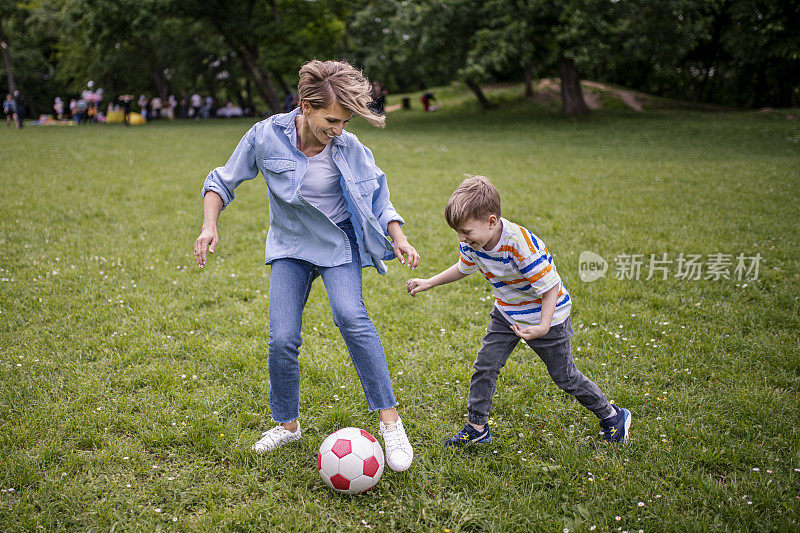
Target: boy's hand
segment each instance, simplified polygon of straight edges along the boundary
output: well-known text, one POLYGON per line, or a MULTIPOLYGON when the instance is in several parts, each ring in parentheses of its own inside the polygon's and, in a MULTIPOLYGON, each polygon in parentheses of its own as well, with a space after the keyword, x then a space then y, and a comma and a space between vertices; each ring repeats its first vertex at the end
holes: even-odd
POLYGON ((513 332, 519 337, 526 341, 538 338, 544 335, 549 331, 550 327, 549 325, 544 325, 540 324, 535 326, 531 326, 523 328, 517 324, 514 324, 510 326, 513 332))
POLYGON ((406 283, 407 291, 412 297, 419 292, 423 292, 433 287, 429 279, 411 278, 406 283))

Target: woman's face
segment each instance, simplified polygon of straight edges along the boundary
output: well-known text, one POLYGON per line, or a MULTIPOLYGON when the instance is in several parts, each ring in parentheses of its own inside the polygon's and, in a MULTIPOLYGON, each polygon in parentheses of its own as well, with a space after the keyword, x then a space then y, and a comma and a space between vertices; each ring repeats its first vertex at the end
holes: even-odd
POLYGON ((352 113, 337 103, 333 103, 329 107, 319 108, 315 108, 306 101, 302 101, 302 110, 305 121, 306 119, 307 132, 323 145, 330 143, 333 138, 342 134, 352 116, 352 113))

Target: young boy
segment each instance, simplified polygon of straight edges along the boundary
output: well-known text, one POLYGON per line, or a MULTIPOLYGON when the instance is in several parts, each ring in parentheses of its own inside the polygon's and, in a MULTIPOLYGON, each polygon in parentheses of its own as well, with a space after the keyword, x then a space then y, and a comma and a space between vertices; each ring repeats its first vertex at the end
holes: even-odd
POLYGON ((494 288, 495 304, 483 343, 475 360, 468 401, 468 422, 463 429, 445 442, 446 446, 459 446, 475 443, 489 443, 492 439, 487 423, 499 372, 520 339, 524 339, 544 362, 552 379, 560 388, 576 397, 579 402, 598 417, 605 439, 617 443, 627 441, 632 416, 628 410, 609 403, 602 391, 575 367, 570 348, 570 338, 573 334, 570 319, 571 299, 558 274, 553 259, 542 241, 528 230, 501 217, 499 193, 486 177, 480 176, 466 178, 452 195, 444 209, 447 223, 458 233, 461 253, 457 264, 429 279, 411 279, 407 281, 407 290, 412 296, 436 286, 457 281, 479 270, 494 288))

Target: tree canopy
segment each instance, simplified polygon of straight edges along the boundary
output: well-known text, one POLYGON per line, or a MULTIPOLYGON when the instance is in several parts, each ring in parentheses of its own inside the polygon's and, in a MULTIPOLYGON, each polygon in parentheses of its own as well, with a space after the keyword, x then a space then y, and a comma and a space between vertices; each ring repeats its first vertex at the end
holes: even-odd
POLYGON ((646 92, 700 102, 742 106, 799 106, 800 82, 800 0, 471 0, 106 0, 8 0, 0 3, 0 73, 6 90, 22 89, 34 109, 49 110, 53 97, 78 95, 90 79, 111 95, 134 92, 161 96, 196 91, 240 102, 255 102, 265 112, 280 112, 284 97, 293 90, 299 66, 308 59, 346 58, 393 91, 418 90, 455 81, 466 84, 485 108, 493 106, 480 89, 488 81, 524 80, 530 95, 535 76, 560 77, 564 113, 587 113, 579 82, 583 78, 618 84, 646 92))

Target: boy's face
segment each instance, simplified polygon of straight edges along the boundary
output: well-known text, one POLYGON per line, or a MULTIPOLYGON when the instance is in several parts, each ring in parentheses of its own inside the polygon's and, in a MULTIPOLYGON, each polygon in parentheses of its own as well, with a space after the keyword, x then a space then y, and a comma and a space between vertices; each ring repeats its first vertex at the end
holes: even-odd
POLYGON ((502 230, 502 226, 500 221, 496 215, 492 214, 484 218, 470 218, 456 231, 460 241, 467 244, 472 248, 476 250, 483 248, 488 250, 494 247, 499 240, 502 230))

